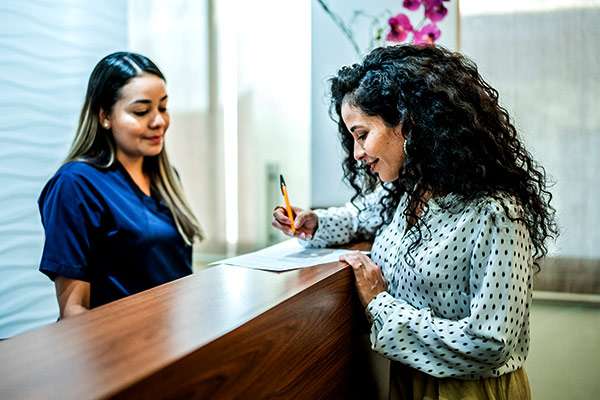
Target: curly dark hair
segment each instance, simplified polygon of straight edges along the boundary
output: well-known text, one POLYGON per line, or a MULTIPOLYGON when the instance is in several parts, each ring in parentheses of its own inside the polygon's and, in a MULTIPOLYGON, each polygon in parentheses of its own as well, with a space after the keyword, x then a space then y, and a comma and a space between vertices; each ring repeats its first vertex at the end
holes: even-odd
POLYGON ((511 216, 504 202, 500 201, 508 216, 525 224, 532 239, 534 263, 539 271, 539 260, 547 254, 546 240, 558 236, 554 209, 550 204, 552 196, 547 188, 545 171, 524 147, 507 112, 498 102, 498 92, 481 77, 475 64, 463 55, 437 46, 398 45, 378 48, 366 56, 362 63, 341 68, 331 80, 331 116, 337 123, 342 145, 346 154, 343 164, 345 181, 355 190, 351 203, 358 205, 358 199, 375 190, 380 184, 378 177, 353 158, 353 140, 341 116, 342 103, 347 102, 368 115, 381 117, 388 127, 401 125, 406 144, 405 162, 396 181, 382 186, 386 192, 380 201, 383 206, 381 227, 390 222, 402 196, 406 194, 409 206, 404 210, 404 215, 418 227, 417 236, 409 248, 408 255, 422 241, 422 219, 416 210, 425 205, 424 194, 429 193, 435 196, 453 194, 464 204, 474 200, 492 197, 501 200, 502 195, 513 196, 524 212, 521 216, 511 216))

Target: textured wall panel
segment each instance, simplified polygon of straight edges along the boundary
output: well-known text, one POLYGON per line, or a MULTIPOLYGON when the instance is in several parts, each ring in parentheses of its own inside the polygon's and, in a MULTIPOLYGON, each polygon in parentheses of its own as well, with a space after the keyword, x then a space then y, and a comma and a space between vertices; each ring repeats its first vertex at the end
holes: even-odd
MULTIPOLYGON (((552 250, 555 254, 567 257, 600 259, 600 208, 598 202, 600 195, 598 172, 600 168, 600 72, 600 53, 598 43, 600 39, 600 0, 591 0, 587 8, 566 8, 554 9, 543 2, 529 2, 538 6, 539 10, 501 14, 475 15, 463 18, 463 50, 478 63, 481 73, 500 93, 500 103, 506 107, 534 157, 542 163, 556 185, 552 186, 553 204, 557 209, 561 231, 561 236, 552 250)), ((464 6, 479 5, 479 1, 472 0, 464 6)))
POLYGON ((100 3, 93 1, 30 1, 4 0, 0 5, 0 281, 0 338, 7 337, 52 321, 56 319, 57 310, 52 283, 37 270, 43 243, 43 233, 36 202, 43 185, 59 166, 73 137, 89 74, 98 60, 110 52, 127 48, 127 1, 113 0, 100 3))

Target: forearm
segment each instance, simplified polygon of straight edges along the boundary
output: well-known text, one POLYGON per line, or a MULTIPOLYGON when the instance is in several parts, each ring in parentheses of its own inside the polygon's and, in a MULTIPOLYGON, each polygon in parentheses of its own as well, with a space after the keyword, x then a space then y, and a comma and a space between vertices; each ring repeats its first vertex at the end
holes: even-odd
POLYGON ((60 319, 63 319, 75 316, 86 312, 90 310, 89 309, 83 305, 79 304, 70 304, 63 307, 61 307, 60 314, 60 319))
POLYGON ((366 239, 371 238, 383 222, 381 213, 382 207, 380 203, 380 199, 383 194, 383 190, 378 190, 356 201, 356 204, 350 202, 342 207, 331 207, 327 209, 321 209, 313 211, 317 214, 318 220, 318 226, 311 240, 307 241, 301 241, 303 246, 320 248, 325 247, 343 245, 351 242, 359 237, 366 239))
POLYGON ((495 368, 504 362, 510 350, 507 345, 508 340, 503 335, 494 333, 484 336, 469 329, 469 318, 454 321, 436 317, 428 308, 419 310, 400 300, 394 299, 387 293, 377 297, 369 304, 368 311, 372 321, 371 338, 373 349, 388 358, 402 362, 413 367, 425 367, 424 360, 428 359, 433 369, 430 373, 435 376, 466 376, 495 368))
POLYGON ((300 242, 307 247, 326 247, 345 244, 350 242, 356 233, 356 229, 354 221, 355 217, 351 211, 345 207, 334 208, 314 210, 318 217, 318 225, 313 236, 312 240, 300 242))
POLYGON ((55 278, 55 287, 60 310, 60 318, 62 319, 71 317, 85 312, 89 310, 90 286, 88 282, 60 277, 55 278))

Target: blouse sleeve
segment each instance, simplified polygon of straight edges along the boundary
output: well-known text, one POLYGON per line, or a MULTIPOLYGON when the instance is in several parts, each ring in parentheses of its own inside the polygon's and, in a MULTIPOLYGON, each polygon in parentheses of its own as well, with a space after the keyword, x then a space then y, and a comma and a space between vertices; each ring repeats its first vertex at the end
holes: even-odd
POLYGON ((311 240, 298 240, 303 246, 313 248, 322 248, 330 246, 346 244, 359 237, 363 237, 368 240, 373 237, 378 226, 380 226, 382 219, 380 214, 382 209, 380 201, 385 192, 383 188, 381 188, 359 200, 356 205, 349 203, 342 207, 333 207, 326 209, 314 210, 318 217, 318 228, 311 240))
POLYGON ((45 233, 45 241, 39 270, 53 279, 57 276, 63 276, 68 278, 89 281, 88 263, 94 235, 100 227, 102 210, 101 204, 93 190, 82 177, 66 172, 55 175, 45 186, 38 201, 41 218, 45 233))
POLYGON ((466 376, 480 376, 482 372, 497 368, 508 362, 516 346, 527 347, 528 343, 520 343, 519 334, 527 328, 532 273, 529 235, 524 223, 511 221, 497 208, 488 208, 482 217, 481 229, 475 241, 474 250, 470 260, 471 270, 469 279, 470 293, 469 315, 464 319, 452 320, 437 317, 430 308, 417 309, 401 299, 396 299, 386 292, 379 293, 368 305, 367 312, 372 321, 371 338, 373 349, 391 359, 396 360, 434 376, 441 377, 466 376))

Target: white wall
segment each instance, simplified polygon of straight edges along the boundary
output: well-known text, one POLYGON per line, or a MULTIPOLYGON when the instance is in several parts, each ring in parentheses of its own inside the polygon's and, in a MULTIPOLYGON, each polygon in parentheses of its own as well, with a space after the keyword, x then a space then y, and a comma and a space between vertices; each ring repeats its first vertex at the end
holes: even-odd
POLYGON ((308 2, 284 2, 277 0, 264 0, 260 2, 249 2, 235 3, 238 13, 239 57, 238 73, 239 79, 239 180, 240 202, 240 243, 264 245, 275 238, 271 222, 272 209, 282 202, 278 174, 284 173, 291 202, 299 207, 307 207, 310 199, 310 177, 309 172, 310 134, 310 6, 308 2), (267 180, 269 164, 275 169, 275 182, 267 180))
POLYGON ((217 133, 210 128, 209 67, 209 47, 208 6, 206 0, 174 0, 167 2, 160 0, 128 0, 128 49, 146 55, 156 63, 166 77, 169 100, 168 106, 171 120, 165 143, 171 161, 177 170, 182 180, 186 196, 209 241, 218 239, 218 233, 224 230, 217 217, 216 183, 217 175, 215 148, 217 133))
POLYGON ((43 232, 37 208, 37 198, 44 184, 60 165, 72 140, 90 72, 100 58, 112 51, 124 48, 127 42, 127 11, 125 2, 117 0, 103 2, 101 6, 90 0, 33 1, 4 0, 0 9, 0 92, 2 96, 0 103, 0 338, 8 337, 57 319, 57 305, 52 282, 38 271, 43 242, 43 232))
POLYGON ((289 186, 291 199, 295 205, 307 206, 309 202, 310 56, 310 4, 303 2, 283 3, 276 0, 254 2, 178 0, 167 3, 157 0, 129 0, 130 47, 148 55, 162 68, 167 79, 170 98, 171 125, 166 142, 171 160, 179 170, 187 195, 205 231, 206 240, 196 247, 196 257, 203 259, 208 255, 223 252, 229 221, 237 224, 238 250, 262 246, 279 238, 270 225, 272 208, 281 201, 278 185, 272 186, 267 180, 268 165, 276 166, 277 174, 284 173, 289 186), (232 189, 225 170, 230 167, 235 169, 237 180, 232 189), (237 110, 235 133, 225 130, 237 110), (237 140, 237 154, 232 145, 226 148, 224 136, 237 140), (234 212, 225 205, 232 200, 238 201, 234 212), (294 29, 289 29, 289 14, 294 16, 294 29), (212 6, 213 15, 207 15, 212 6))

